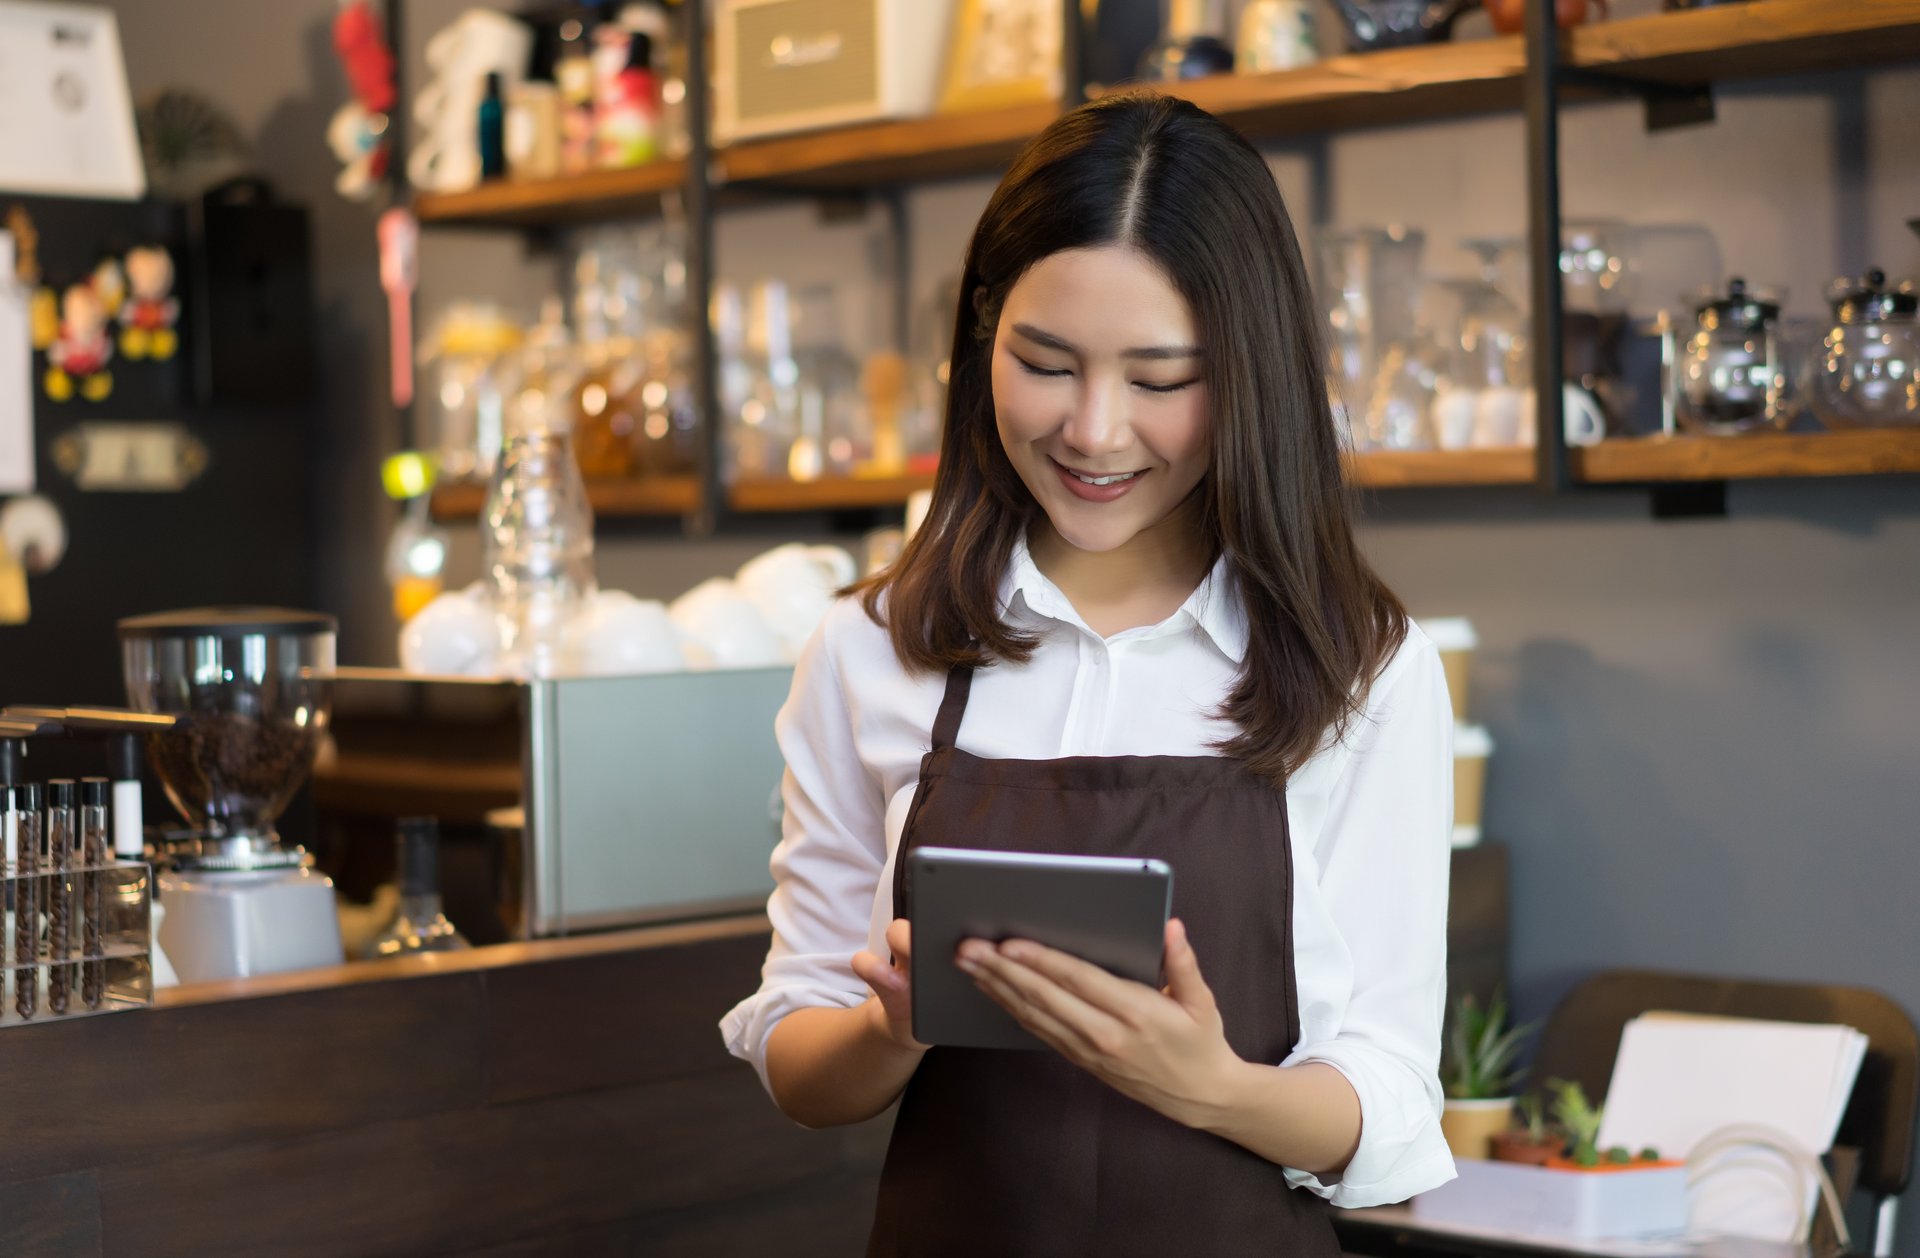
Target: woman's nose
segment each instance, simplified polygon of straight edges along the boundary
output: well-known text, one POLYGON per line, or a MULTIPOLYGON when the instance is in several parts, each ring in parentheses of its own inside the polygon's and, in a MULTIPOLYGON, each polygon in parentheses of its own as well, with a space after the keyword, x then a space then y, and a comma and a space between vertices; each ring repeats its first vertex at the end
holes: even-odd
POLYGON ((1089 376, 1075 398, 1074 407, 1064 427, 1063 438, 1074 451, 1093 457, 1108 456, 1122 452, 1132 445, 1126 385, 1089 376))

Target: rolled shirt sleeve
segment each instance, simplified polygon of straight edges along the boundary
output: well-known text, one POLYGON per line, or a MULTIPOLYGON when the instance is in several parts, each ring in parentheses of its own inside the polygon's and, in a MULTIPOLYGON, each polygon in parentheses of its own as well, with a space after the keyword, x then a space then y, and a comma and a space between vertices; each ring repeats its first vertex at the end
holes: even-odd
POLYGON ((801 653, 790 694, 775 720, 776 739, 784 756, 782 836, 769 861, 776 886, 766 908, 774 931, 759 990, 731 1010, 719 1023, 729 1052, 751 1063, 766 1086, 765 1048, 773 1027, 790 1012, 807 1007, 852 1007, 864 1002, 870 991, 851 969, 852 954, 868 946, 869 911, 886 861, 883 792, 856 752, 852 717, 830 643, 835 619, 830 616, 801 653))
POLYGON ((1324 1177, 1283 1167, 1286 1180, 1345 1208, 1397 1203, 1458 1175, 1439 1125, 1444 1099, 1437 1071, 1446 998, 1446 927, 1453 805, 1452 751, 1453 717, 1441 661, 1435 646, 1414 628, 1400 658, 1379 678, 1365 714, 1349 733, 1351 757, 1330 798, 1326 821, 1317 848, 1320 897, 1351 958, 1351 998, 1335 1034, 1299 1045, 1280 1065, 1322 1061, 1342 1072, 1359 1097, 1362 1119, 1358 1149, 1340 1175, 1324 1177))

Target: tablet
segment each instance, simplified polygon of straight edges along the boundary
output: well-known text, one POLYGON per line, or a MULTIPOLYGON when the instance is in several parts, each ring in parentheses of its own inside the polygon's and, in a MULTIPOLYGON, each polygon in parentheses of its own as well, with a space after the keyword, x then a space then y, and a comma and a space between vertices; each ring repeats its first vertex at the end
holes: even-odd
POLYGON ((912 988, 913 1034, 920 1042, 938 1046, 1034 1050, 1047 1047, 1018 1024, 954 963, 961 940, 1025 938, 1083 958, 1123 977, 1160 987, 1164 931, 1171 903, 1172 870, 1164 861, 920 847, 909 852, 905 894, 913 944, 912 988))

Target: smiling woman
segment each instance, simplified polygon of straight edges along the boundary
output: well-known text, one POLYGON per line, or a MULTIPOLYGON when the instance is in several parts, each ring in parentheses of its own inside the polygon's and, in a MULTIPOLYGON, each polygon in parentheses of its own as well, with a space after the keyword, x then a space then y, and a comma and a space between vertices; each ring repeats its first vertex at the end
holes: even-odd
POLYGON ((776 728, 788 767, 769 914, 776 931, 759 990, 722 1023, 732 1051, 754 1063, 779 1107, 810 1127, 855 1122, 900 1101, 870 1239, 869 1254, 1338 1254, 1326 1206, 1396 1202, 1454 1176, 1437 1118, 1451 802, 1451 708, 1438 655, 1356 550, 1306 271, 1276 185, 1255 149, 1204 111, 1167 97, 1121 95, 1069 113, 1023 151, 988 204, 966 252, 938 477, 927 519, 897 563, 838 604, 804 654, 776 728), (922 1044, 913 1038, 910 852, 929 847, 1158 859, 1174 869, 1162 987, 1116 976, 1034 940, 973 939, 921 966, 955 966, 1051 1051, 1017 1052, 922 1044))

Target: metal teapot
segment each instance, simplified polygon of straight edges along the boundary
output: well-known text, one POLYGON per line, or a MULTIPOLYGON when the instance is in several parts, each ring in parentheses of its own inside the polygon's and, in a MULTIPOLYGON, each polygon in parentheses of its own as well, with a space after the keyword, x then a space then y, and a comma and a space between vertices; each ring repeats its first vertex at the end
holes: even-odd
POLYGON ((1334 0, 1335 8, 1346 30, 1348 46, 1355 51, 1368 51, 1440 41, 1450 37, 1453 22, 1479 0, 1334 0))

